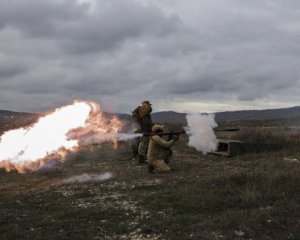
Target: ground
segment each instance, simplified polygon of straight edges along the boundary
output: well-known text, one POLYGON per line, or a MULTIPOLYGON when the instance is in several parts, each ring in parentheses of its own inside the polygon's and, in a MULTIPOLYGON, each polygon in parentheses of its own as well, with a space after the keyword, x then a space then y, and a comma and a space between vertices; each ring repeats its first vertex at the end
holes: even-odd
POLYGON ((171 174, 149 174, 146 165, 139 165, 133 159, 129 143, 120 143, 116 149, 109 144, 82 148, 66 162, 60 165, 56 169, 22 174, 0 170, 0 239, 159 239, 300 239, 300 162, 291 160, 283 160, 286 156, 297 153, 297 149, 289 148, 242 154, 231 158, 212 155, 203 155, 188 147, 186 138, 182 137, 175 147, 171 174), (110 172, 112 177, 105 179, 95 178, 88 181, 78 182, 75 177, 84 174, 96 174, 101 176, 110 172))

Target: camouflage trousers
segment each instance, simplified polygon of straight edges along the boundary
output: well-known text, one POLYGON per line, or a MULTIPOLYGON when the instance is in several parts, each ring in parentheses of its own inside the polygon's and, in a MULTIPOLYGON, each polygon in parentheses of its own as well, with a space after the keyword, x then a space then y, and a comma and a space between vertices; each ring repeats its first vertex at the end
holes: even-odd
POLYGON ((140 141, 138 149, 138 154, 143 157, 145 158, 143 159, 147 159, 147 155, 148 147, 150 141, 150 137, 146 136, 143 136, 140 141))
POLYGON ((171 161, 173 153, 172 149, 169 149, 165 151, 165 154, 164 159, 148 159, 148 161, 149 165, 148 170, 150 173, 154 173, 154 169, 157 173, 167 173, 171 172, 171 166, 170 168, 171 162, 171 161))
POLYGON ((152 161, 148 164, 150 164, 155 167, 153 168, 156 169, 157 172, 166 173, 171 172, 171 170, 169 166, 168 165, 165 160, 154 160, 156 161, 152 161))

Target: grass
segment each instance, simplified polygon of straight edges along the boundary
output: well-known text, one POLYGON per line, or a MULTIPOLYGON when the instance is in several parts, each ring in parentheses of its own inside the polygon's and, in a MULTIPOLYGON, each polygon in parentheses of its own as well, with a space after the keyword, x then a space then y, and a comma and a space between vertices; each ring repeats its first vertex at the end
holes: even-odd
MULTIPOLYGON (((255 132, 250 130, 256 140, 284 144, 284 147, 275 151, 248 153, 231 158, 209 155, 205 156, 186 146, 187 139, 183 136, 175 147, 172 166, 175 170, 170 174, 149 174, 145 165, 140 166, 134 161, 128 143, 121 144, 117 149, 113 149, 109 144, 81 149, 78 153, 71 156, 69 161, 52 171, 21 174, 0 170, 1 191, 0 210, 0 239, 250 239, 300 239, 300 163, 282 160, 288 155, 297 156, 300 139, 296 134, 291 137, 290 132, 281 132, 276 135, 264 134, 263 130, 255 132), (101 174, 105 172, 112 172, 113 178, 103 182, 63 183, 64 179, 85 173, 101 174)), ((246 140, 250 133, 240 132, 240 137, 246 140)))
MULTIPOLYGON (((191 177, 187 177, 172 186, 165 186, 156 190, 154 195, 148 197, 148 202, 147 207, 152 209, 153 213, 167 209, 172 212, 170 220, 163 226, 168 226, 168 231, 164 238, 169 239, 214 239, 213 233, 217 233, 225 239, 239 239, 235 232, 242 232, 242 239, 265 239, 265 235, 271 239, 285 239, 300 236, 296 226, 299 226, 299 184, 300 180, 299 169, 292 166, 282 166, 275 162, 260 164, 257 158, 257 165, 249 163, 249 168, 245 167, 232 167, 231 164, 224 164, 224 162, 214 163, 216 165, 222 165, 223 171, 207 171, 206 174, 202 172, 203 176, 195 179, 191 177), (160 192, 158 199, 156 192, 160 192), (266 235, 264 231, 270 231, 266 235)), ((155 224, 152 229, 159 229, 155 224)), ((140 195, 140 191, 136 194, 140 195)))

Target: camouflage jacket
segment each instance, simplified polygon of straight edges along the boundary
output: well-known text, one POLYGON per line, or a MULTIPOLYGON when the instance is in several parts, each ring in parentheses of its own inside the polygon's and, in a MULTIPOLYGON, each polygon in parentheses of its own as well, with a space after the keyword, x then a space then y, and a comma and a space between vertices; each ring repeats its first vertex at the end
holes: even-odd
POLYGON ((155 135, 150 138, 150 142, 149 144, 147 158, 149 162, 153 162, 159 160, 164 160, 166 157, 170 152, 170 150, 174 143, 174 140, 165 141, 161 136, 155 135))
POLYGON ((151 105, 145 105, 140 107, 139 106, 138 112, 141 119, 140 125, 142 132, 151 132, 151 131, 153 124, 150 113, 152 112, 152 110, 151 105))

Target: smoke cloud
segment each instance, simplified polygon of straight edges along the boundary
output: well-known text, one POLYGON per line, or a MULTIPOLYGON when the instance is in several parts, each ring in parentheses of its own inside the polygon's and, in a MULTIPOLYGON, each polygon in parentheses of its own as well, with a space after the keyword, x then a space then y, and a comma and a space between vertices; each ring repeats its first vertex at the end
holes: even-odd
POLYGON ((188 126, 184 128, 187 134, 188 134, 189 138, 188 146, 193 147, 198 151, 200 151, 204 154, 217 150, 218 144, 218 142, 215 134, 213 128, 215 128, 217 125, 214 118, 214 114, 207 114, 196 113, 192 114, 187 114, 187 117, 186 115, 188 126))
POLYGON ((91 133, 80 136, 76 136, 76 137, 79 141, 79 145, 82 146, 86 146, 96 144, 100 144, 106 142, 112 142, 116 143, 120 141, 128 141, 138 137, 141 137, 142 135, 143 134, 124 133, 105 133, 89 132, 91 133))
POLYGON ((111 178, 112 178, 113 174, 111 172, 107 172, 103 174, 85 174, 87 173, 80 175, 71 177, 64 180, 63 179, 63 183, 83 183, 87 182, 96 181, 96 182, 101 181, 99 182, 105 181, 111 178))

